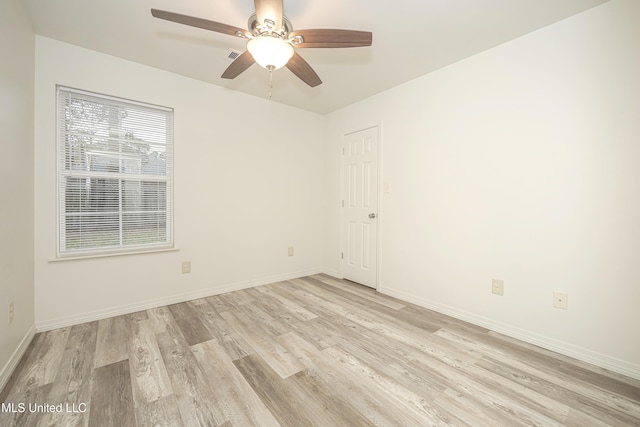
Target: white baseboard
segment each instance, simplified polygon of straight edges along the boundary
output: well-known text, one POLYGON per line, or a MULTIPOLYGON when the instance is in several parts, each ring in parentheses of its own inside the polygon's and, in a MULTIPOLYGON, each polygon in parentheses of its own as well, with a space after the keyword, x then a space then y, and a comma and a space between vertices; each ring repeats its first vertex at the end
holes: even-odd
POLYGON ((342 275, 340 271, 328 269, 323 269, 322 273, 326 274, 330 276, 338 279, 342 279, 342 275))
POLYGON ((379 292, 432 310, 491 330, 502 334, 555 352, 632 378, 640 380, 640 365, 622 360, 545 336, 469 312, 428 300, 414 295, 383 287, 378 289, 379 292))
POLYGON ((0 372, 0 390, 2 390, 6 384, 32 340, 36 332, 35 324, 31 326, 5 365, 0 372))
POLYGON ((192 300, 258 286, 307 276, 322 273, 322 268, 315 268, 306 270, 241 282, 211 288, 201 289, 196 291, 172 295, 165 297, 142 301, 134 303, 68 316, 36 322, 36 331, 41 332, 116 316, 168 305, 192 300))

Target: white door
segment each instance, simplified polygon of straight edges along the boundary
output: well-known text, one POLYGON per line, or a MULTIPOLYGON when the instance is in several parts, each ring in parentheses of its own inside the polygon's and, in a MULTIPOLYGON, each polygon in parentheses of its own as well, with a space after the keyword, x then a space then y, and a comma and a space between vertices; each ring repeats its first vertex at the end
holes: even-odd
POLYGON ((344 155, 343 168, 344 184, 343 215, 343 252, 342 257, 344 278, 373 288, 377 288, 377 255, 378 169, 377 161, 378 149, 378 128, 374 127, 346 135, 344 139, 344 155))

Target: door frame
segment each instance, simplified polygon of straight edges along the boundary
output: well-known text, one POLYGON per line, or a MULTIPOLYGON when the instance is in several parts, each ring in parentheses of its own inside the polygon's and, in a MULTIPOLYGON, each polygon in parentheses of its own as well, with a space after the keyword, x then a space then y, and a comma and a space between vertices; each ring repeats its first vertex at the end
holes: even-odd
POLYGON ((379 123, 349 131, 343 132, 341 137, 340 152, 340 199, 339 203, 340 215, 340 252, 338 255, 340 262, 340 277, 344 280, 344 256, 346 236, 345 217, 344 203, 346 194, 345 183, 345 160, 344 155, 345 145, 345 141, 348 136, 359 132, 376 128, 377 130, 377 144, 376 151, 377 163, 376 167, 377 173, 376 185, 377 199, 377 207, 376 211, 377 219, 377 226, 375 242, 375 257, 376 261, 375 274, 375 286, 373 287, 376 291, 381 287, 380 280, 380 251, 382 231, 383 213, 382 170, 382 144, 383 126, 381 121, 379 123))

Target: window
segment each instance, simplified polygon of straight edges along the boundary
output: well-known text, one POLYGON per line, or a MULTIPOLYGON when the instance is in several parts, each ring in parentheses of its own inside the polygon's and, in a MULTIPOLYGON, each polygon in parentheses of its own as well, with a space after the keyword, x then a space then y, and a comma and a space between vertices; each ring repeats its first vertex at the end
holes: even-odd
POLYGON ((57 129, 58 186, 58 257, 79 256, 108 253, 140 251, 173 247, 172 212, 173 110, 62 87, 57 88, 58 108, 57 129))

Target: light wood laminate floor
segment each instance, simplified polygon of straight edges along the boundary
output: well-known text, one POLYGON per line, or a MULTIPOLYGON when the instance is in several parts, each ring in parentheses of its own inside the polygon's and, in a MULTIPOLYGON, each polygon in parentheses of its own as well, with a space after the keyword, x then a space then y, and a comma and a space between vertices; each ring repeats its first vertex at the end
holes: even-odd
POLYGON ((224 294, 37 334, 0 397, 3 403, 0 426, 186 426, 427 426, 431 425, 454 426, 636 426, 640 425, 640 382, 604 370, 401 301, 352 283, 319 275, 224 294))

